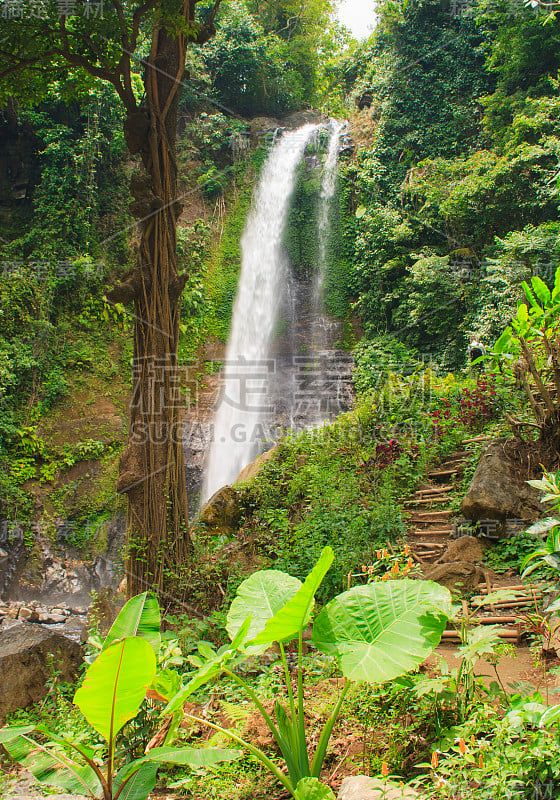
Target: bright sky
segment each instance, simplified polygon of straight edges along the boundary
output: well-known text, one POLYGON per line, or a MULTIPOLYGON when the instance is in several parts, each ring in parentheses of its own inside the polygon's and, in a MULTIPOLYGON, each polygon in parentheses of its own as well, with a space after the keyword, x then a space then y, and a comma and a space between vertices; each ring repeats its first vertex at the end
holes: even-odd
POLYGON ((340 22, 350 29, 354 37, 360 40, 368 37, 371 33, 375 17, 374 10, 375 0, 340 0, 340 4, 336 13, 340 22))

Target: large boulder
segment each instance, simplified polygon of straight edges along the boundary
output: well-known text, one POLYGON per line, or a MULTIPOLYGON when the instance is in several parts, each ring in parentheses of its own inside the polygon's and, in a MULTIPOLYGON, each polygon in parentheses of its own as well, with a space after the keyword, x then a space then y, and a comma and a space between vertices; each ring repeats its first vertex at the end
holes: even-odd
POLYGON ((270 133, 274 133, 280 126, 280 122, 276 118, 262 117, 257 117, 250 121, 250 135, 253 140, 257 140, 262 137, 270 133))
POLYGON ((425 579, 433 581, 449 589, 452 593, 463 596, 469 595, 477 588, 479 583, 486 578, 486 572, 480 567, 470 562, 464 561, 457 561, 449 563, 430 565, 422 571, 425 579))
POLYGON ((346 777, 342 782, 338 796, 338 800, 412 800, 420 797, 411 787, 401 786, 390 781, 384 781, 363 775, 346 777))
POLYGON ((228 535, 235 532, 241 516, 240 499, 238 492, 232 486, 224 486, 215 493, 202 508, 198 519, 194 527, 194 532, 199 535, 222 534, 228 535))
POLYGON ((504 440, 489 446, 481 458, 461 506, 463 516, 468 520, 504 520, 514 518, 529 521, 537 519, 542 513, 539 492, 527 484, 527 476, 510 461, 504 451, 504 440))
POLYGON ((313 110, 307 110, 305 111, 295 112, 286 117, 282 118, 280 122, 281 126, 290 129, 296 129, 308 124, 314 124, 329 123, 329 117, 319 111, 313 110))
POLYGON ((2 630, 0 637, 0 685, 3 689, 0 693, 0 725, 4 724, 7 714, 17 709, 24 708, 40 700, 47 693, 47 682, 52 676, 53 667, 59 672, 61 681, 70 682, 75 680, 78 669, 82 661, 82 651, 80 645, 57 632, 50 630, 44 626, 19 621, 2 630))
POLYGON ((468 562, 475 564, 484 562, 484 550, 481 541, 475 537, 471 536, 463 536, 457 539, 450 540, 443 554, 436 563, 447 563, 459 561, 468 562))
POLYGON ((272 458, 277 448, 277 444, 271 449, 257 457, 254 461, 247 465, 239 474, 234 483, 239 484, 247 482, 257 475, 268 461, 272 458))

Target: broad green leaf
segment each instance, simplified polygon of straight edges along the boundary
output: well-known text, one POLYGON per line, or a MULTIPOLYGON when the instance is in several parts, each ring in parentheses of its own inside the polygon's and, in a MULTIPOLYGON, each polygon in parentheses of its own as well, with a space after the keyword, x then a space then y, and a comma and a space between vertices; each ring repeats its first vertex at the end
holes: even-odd
POLYGON ((172 669, 167 668, 162 670, 155 676, 150 688, 152 691, 156 692, 168 702, 181 688, 181 679, 178 673, 172 669))
POLYGON ((314 597, 334 559, 334 553, 331 547, 325 547, 322 552, 318 561, 296 593, 266 624, 264 630, 249 644, 256 645, 286 641, 295 638, 304 627, 308 624, 314 602, 314 597))
POLYGON ((494 655, 497 646, 501 641, 499 634, 500 628, 495 625, 490 626, 486 625, 481 625, 468 632, 467 639, 467 643, 463 646, 459 647, 459 651, 464 659, 473 662, 487 655, 494 655))
POLYGON ((555 277, 555 281, 554 286, 552 292, 551 298, 553 302, 557 300, 560 295, 560 266, 556 269, 555 277))
POLYGON ((557 613, 560 609, 560 598, 558 598, 543 610, 543 614, 552 614, 557 613))
POLYGON ((524 327, 528 322, 528 308, 525 304, 521 304, 518 308, 516 321, 524 327))
POLYGON ((3 744, 19 736, 22 736, 34 730, 35 726, 33 725, 24 725, 26 726, 8 727, 0 729, 0 744, 3 744))
POLYGON ((294 796, 295 800, 336 800, 335 796, 331 789, 323 784, 316 778, 302 778, 297 784, 294 796))
POLYGON ((101 793, 101 785, 94 771, 89 765, 76 762, 73 758, 68 757, 63 750, 56 750, 36 742, 26 736, 20 736, 3 743, 11 757, 27 768, 39 782, 58 787, 76 794, 91 794, 99 797, 101 793))
POLYGON ((413 690, 415 695, 420 698, 421 697, 432 693, 439 694, 449 689, 449 679, 444 676, 436 678, 426 679, 416 684, 413 690))
POLYGON ((117 640, 137 636, 146 639, 152 646, 157 655, 161 644, 160 629, 161 622, 159 606, 156 595, 151 592, 145 592, 130 599, 121 610, 108 633, 103 646, 103 651, 117 640))
MULTIPOLYGON (((232 640, 246 619, 250 616, 251 622, 247 635, 247 641, 251 641, 262 632, 269 620, 273 618, 299 590, 302 585, 301 581, 285 573, 274 570, 263 570, 253 574, 241 584, 228 613, 226 629, 232 640)), ((265 650, 267 646, 256 646, 248 648, 247 652, 256 654, 265 650)))
POLYGON ((360 205, 356 210, 355 215, 356 219, 362 219, 365 215, 367 211, 367 209, 364 205, 360 205))
POLYGON ((159 764, 168 763, 186 766, 196 769, 212 766, 216 764, 232 761, 239 758, 244 754, 240 750, 209 747, 203 748, 181 747, 158 747, 152 749, 144 756, 128 764, 120 770, 117 777, 120 782, 125 782, 130 775, 147 763, 159 764))
POLYGON ((531 279, 532 287, 535 295, 540 302, 543 308, 547 307, 550 303, 551 299, 551 292, 541 278, 536 276, 531 279))
POLYGON ((338 596, 325 607, 316 619, 313 630, 313 641, 320 650, 338 656, 343 674, 351 680, 362 680, 372 683, 390 680, 417 666, 433 651, 439 642, 451 610, 451 596, 448 590, 430 581, 396 580, 356 587, 338 596))
POLYGON ((494 347, 494 352, 497 354, 502 354, 507 350, 512 338, 512 332, 511 327, 507 327, 498 339, 494 347))
MULTIPOLYGON (((128 780, 119 795, 119 800, 145 800, 155 787, 157 780, 157 771, 160 764, 148 762, 143 762, 137 770, 128 780)), ((114 794, 118 791, 126 778, 122 776, 124 771, 122 769, 116 777, 114 787, 114 794)), ((127 776, 131 773, 127 771, 127 776)), ((131 766, 127 764, 127 768, 131 766)))
POLYGON ((524 594, 523 592, 509 589, 499 589, 487 595, 474 597, 472 603, 478 607, 489 605, 505 603, 514 601, 524 594))
POLYGON ((103 651, 89 667, 82 685, 75 694, 74 701, 90 724, 105 740, 110 741, 126 723, 136 715, 156 672, 156 658, 153 648, 145 638, 129 637, 116 642, 103 651))
POLYGON ((517 729, 526 725, 533 726, 539 726, 543 716, 546 706, 540 703, 533 702, 529 702, 518 708, 516 708, 506 714, 504 720, 517 729))
POLYGON ((541 728, 559 724, 560 720, 560 705, 555 705, 548 708, 542 715, 538 723, 541 728))
POLYGON ((239 758, 244 754, 241 750, 210 747, 201 748, 183 747, 161 747, 150 750, 144 757, 144 760, 160 763, 170 763, 188 766, 198 769, 214 765, 220 763, 232 761, 239 758))
POLYGON ((555 527, 560 525, 560 518, 554 517, 549 517, 535 523, 528 528, 526 532, 527 533, 536 535, 544 533, 549 531, 555 527))
POLYGON ((528 283, 524 280, 521 285, 524 293, 528 301, 533 308, 539 308, 539 307, 531 290, 528 283))
POLYGON ((189 681, 186 685, 181 688, 164 709, 163 714, 173 713, 180 708, 188 697, 219 674, 227 663, 233 659, 237 654, 238 649, 246 638, 251 622, 251 618, 247 618, 243 623, 233 640, 230 647, 222 647, 214 657, 202 666, 199 670, 189 681))

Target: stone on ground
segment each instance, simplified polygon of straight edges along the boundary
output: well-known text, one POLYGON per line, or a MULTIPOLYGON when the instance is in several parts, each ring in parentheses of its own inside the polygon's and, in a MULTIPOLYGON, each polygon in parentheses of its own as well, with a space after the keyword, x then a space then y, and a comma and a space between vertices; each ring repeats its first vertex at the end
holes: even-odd
POLYGON ((421 799, 415 791, 408 787, 404 786, 402 787, 390 781, 384 781, 363 775, 346 777, 342 782, 337 800, 411 800, 415 798, 421 799))
POLYGON ((526 483, 527 476, 521 473, 508 459, 504 451, 504 442, 498 442, 490 445, 481 458, 461 506, 463 516, 468 520, 503 520, 514 518, 529 521, 539 518, 543 512, 540 502, 540 493, 526 483))
POLYGON ((427 566, 423 571, 424 578, 435 582, 447 588, 452 592, 464 596, 470 594, 477 588, 480 581, 485 579, 486 572, 480 567, 470 562, 462 561, 456 561, 454 562, 427 566))
POLYGON ((436 563, 447 563, 459 561, 470 562, 474 564, 484 562, 484 550, 480 540, 472 536, 463 536, 455 540, 450 541, 441 557, 436 563))
POLYGON ((227 534, 235 531, 241 515, 238 492, 230 486, 225 486, 218 490, 203 507, 198 520, 194 527, 198 535, 223 534, 227 534))
POLYGON ((40 625, 19 621, 2 631, 0 638, 0 685, 2 689, 0 693, 0 725, 4 724, 7 714, 17 709, 24 708, 42 699, 47 692, 47 684, 52 672, 49 662, 54 658, 54 666, 62 681, 69 682, 75 680, 78 668, 82 661, 82 653, 80 645, 64 636, 40 625))

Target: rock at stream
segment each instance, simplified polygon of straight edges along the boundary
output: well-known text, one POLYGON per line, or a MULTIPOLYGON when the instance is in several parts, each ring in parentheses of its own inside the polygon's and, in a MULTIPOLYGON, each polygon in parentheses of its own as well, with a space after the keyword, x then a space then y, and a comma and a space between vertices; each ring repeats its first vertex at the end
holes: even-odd
POLYGON ((469 520, 499 520, 504 521, 508 518, 515 518, 530 521, 537 519, 542 513, 542 506, 540 502, 540 493, 525 482, 528 478, 508 459, 504 451, 504 440, 489 446, 481 458, 461 506, 463 516, 469 520))
POLYGON ((24 708, 42 699, 47 692, 47 682, 51 676, 52 668, 49 664, 54 657, 54 666, 62 681, 70 682, 76 679, 78 669, 82 661, 82 651, 80 645, 64 636, 41 625, 18 621, 3 630, 0 639, 0 685, 2 689, 0 696, 0 725, 4 724, 7 714, 17 709, 24 708))
POLYGON ((232 486, 224 486, 215 493, 203 507, 195 526, 197 534, 204 535, 230 535, 235 532, 241 516, 238 493, 232 486))

